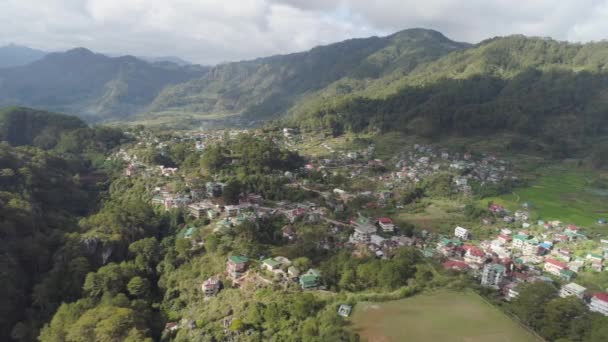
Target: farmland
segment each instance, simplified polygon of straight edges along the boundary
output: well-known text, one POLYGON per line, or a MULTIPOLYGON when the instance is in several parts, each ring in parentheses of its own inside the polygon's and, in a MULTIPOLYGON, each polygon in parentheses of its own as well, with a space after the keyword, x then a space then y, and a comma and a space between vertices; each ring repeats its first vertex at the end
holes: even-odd
POLYGON ((608 210, 604 204, 608 198, 608 191, 603 191, 593 184, 599 176, 590 171, 580 170, 571 165, 563 167, 552 167, 540 171, 539 177, 526 187, 515 189, 513 193, 502 196, 498 198, 484 199, 484 201, 493 200, 500 204, 504 204, 509 209, 513 210, 519 208, 523 202, 528 202, 532 204, 532 211, 542 219, 559 219, 565 222, 586 226, 594 226, 598 218, 608 216, 608 210))
POLYGON ((356 305, 353 317, 354 327, 364 340, 371 342, 385 342, 409 340, 414 341, 462 341, 473 342, 540 341, 539 339, 498 310, 485 302, 478 296, 471 292, 442 291, 429 294, 424 294, 406 299, 381 303, 362 302, 356 305))

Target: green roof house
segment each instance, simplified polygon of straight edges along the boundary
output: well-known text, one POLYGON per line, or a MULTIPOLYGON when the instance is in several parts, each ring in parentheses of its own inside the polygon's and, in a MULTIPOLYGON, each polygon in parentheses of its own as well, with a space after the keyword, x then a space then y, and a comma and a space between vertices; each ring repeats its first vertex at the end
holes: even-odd
POLYGON ((571 280, 575 277, 576 273, 568 269, 561 269, 559 273, 560 278, 566 281, 570 281, 571 280))
POLYGON ((309 269, 305 274, 301 275, 299 281, 302 289, 306 290, 307 289, 316 289, 320 284, 320 272, 314 269, 309 269))
POLYGON ((246 270, 249 259, 244 256, 230 256, 227 263, 227 271, 230 276, 234 279, 240 278, 246 270))

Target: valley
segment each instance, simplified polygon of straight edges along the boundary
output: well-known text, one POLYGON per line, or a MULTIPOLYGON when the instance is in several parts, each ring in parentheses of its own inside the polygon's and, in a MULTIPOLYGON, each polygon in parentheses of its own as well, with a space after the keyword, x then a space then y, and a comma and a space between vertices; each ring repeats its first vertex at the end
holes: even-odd
POLYGON ((207 66, 194 65, 175 58, 111 57, 82 48, 50 53, 12 45, 0 52, 0 133, 0 278, 6 289, 0 296, 0 340, 25 342, 152 341, 303 341, 557 341, 596 342, 608 340, 608 206, 607 55, 607 42, 574 43, 520 35, 491 38, 472 44, 454 41, 435 30, 409 29, 385 36, 351 39, 301 52, 207 66))

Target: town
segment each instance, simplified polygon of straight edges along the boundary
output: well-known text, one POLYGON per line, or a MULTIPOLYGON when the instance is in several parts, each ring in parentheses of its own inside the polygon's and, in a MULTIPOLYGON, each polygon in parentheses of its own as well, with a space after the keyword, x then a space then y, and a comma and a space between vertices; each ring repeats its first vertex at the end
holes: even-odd
MULTIPOLYGON (((558 219, 532 221, 533 204, 525 202, 514 213, 499 204, 491 203, 485 208, 480 221, 485 233, 481 237, 463 226, 455 226, 450 232, 442 231, 402 229, 385 211, 404 209, 398 194, 416 189, 417 184, 435 176, 449 175, 449 187, 452 195, 469 198, 481 188, 507 182, 517 182, 519 177, 509 161, 487 154, 457 153, 444 148, 416 144, 405 148, 386 161, 375 157, 375 145, 370 144, 362 149, 338 152, 327 144, 322 145, 332 156, 309 157, 299 170, 278 175, 284 180, 283 191, 288 192, 296 190, 312 194, 305 201, 269 200, 254 192, 240 192, 227 203, 225 195, 227 184, 213 179, 203 182, 183 174, 175 167, 146 163, 137 151, 142 146, 155 149, 162 155, 173 144, 189 144, 194 152, 204 153, 206 147, 234 139, 241 135, 259 133, 240 130, 226 130, 167 137, 163 140, 141 133, 133 151, 122 150, 114 156, 127 163, 125 176, 145 178, 153 192, 152 203, 162 210, 182 210, 189 216, 192 223, 184 227, 179 236, 191 242, 192 250, 204 246, 207 234, 219 236, 227 234, 246 221, 257 225, 262 220, 278 220, 285 223, 280 232, 283 243, 287 245, 297 242, 303 225, 321 226, 324 232, 314 243, 328 251, 347 250, 355 257, 367 254, 386 261, 401 247, 417 248, 426 258, 439 262, 446 271, 467 274, 484 287, 495 289, 507 302, 517 298, 520 284, 536 282, 548 282, 560 287, 560 297, 577 296, 594 312, 608 315, 608 292, 590 292, 576 282, 577 274, 584 272, 604 272, 605 255, 608 251, 608 240, 592 241, 585 234, 585 229, 558 219), (338 187, 328 179, 341 178, 339 182, 346 187, 354 183, 368 184, 369 188, 351 187, 349 191, 338 187)), ((321 272, 309 263, 302 269, 284 255, 229 255, 223 273, 213 275, 199 285, 206 298, 215 296, 226 286, 234 287, 279 285, 286 288, 296 286, 303 291, 326 290, 321 272)), ((272 139, 275 144, 298 150, 298 131, 286 128, 272 139)), ((338 311, 341 316, 347 317, 353 307, 344 303, 338 311)), ((166 328, 174 330, 180 327, 175 323, 169 323, 166 328)), ((605 219, 598 218, 598 224, 606 224, 605 219)))

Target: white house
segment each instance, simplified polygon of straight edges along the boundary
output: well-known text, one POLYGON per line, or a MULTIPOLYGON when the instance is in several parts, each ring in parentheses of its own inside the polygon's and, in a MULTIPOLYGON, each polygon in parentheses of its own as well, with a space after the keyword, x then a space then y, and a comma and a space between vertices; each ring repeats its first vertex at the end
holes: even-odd
POLYGON ((589 304, 589 310, 591 311, 600 313, 604 315, 604 316, 608 316, 608 293, 604 292, 600 293, 597 293, 593 295, 589 304))
POLYGON ((382 217, 378 219, 378 223, 381 229, 385 232, 393 232, 395 228, 395 227, 391 219, 387 217, 382 217))
POLYGON ((565 298, 569 296, 575 296, 581 299, 582 299, 586 290, 586 288, 578 284, 574 283, 570 283, 561 287, 560 291, 559 293, 560 297, 565 298))
POLYGON ((457 226, 454 231, 454 236, 463 240, 468 240, 470 236, 469 230, 459 226, 457 226))

